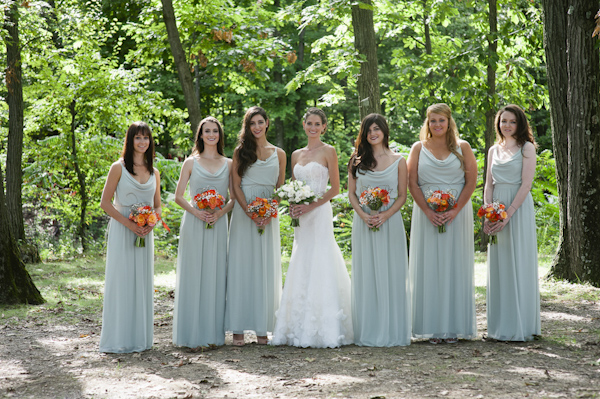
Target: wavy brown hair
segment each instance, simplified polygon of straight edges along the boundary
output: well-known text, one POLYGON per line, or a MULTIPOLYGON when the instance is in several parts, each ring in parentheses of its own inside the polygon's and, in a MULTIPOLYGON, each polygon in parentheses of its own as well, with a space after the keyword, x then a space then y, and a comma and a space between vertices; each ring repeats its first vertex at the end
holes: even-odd
POLYGON ((224 132, 221 123, 215 118, 211 116, 208 116, 199 123, 197 131, 195 137, 195 141, 194 148, 191 155, 197 154, 201 154, 204 150, 204 142, 202 139, 202 129, 207 122, 211 122, 216 124, 218 128, 219 134, 219 140, 217 144, 217 151, 220 155, 224 155, 224 132))
MULTIPOLYGON (((240 177, 242 177, 247 169, 258 159, 257 150, 257 143, 255 138, 250 129, 250 122, 253 117, 260 114, 268 124, 269 120, 266 111, 262 108, 257 106, 253 106, 246 111, 238 139, 238 145, 234 151, 234 155, 237 159, 238 163, 237 172, 240 177)), ((266 135, 268 132, 268 125, 265 133, 266 135)))
POLYGON ((461 169, 464 169, 464 157, 459 153, 457 149, 459 145, 458 142, 458 131, 457 126, 452 116, 452 112, 449 106, 444 103, 437 103, 429 106, 426 113, 427 116, 421 128, 419 137, 421 141, 425 143, 431 139, 432 134, 429 128, 430 116, 433 113, 445 116, 448 120, 448 128, 446 134, 446 143, 448 150, 458 158, 461 164, 461 169))
POLYGON ((497 141, 498 143, 502 143, 506 140, 504 136, 501 132, 500 125, 501 116, 503 112, 511 112, 516 116, 517 124, 516 138, 517 144, 521 147, 527 142, 531 142, 537 149, 537 143, 536 143, 530 126, 527 118, 522 108, 514 104, 509 104, 500 109, 497 113, 495 119, 495 126, 497 141))
POLYGON ((130 174, 135 175, 134 170, 133 153, 134 155, 134 137, 138 134, 150 138, 149 146, 144 155, 145 162, 148 172, 152 175, 154 172, 153 164, 154 154, 154 141, 151 129, 145 122, 137 121, 130 125, 127 131, 121 157, 122 155, 126 169, 130 174))
POLYGON ((383 141, 383 145, 386 149, 389 148, 389 127, 385 118, 379 114, 373 113, 368 115, 362 120, 358 135, 354 145, 355 149, 350 159, 348 166, 349 171, 355 179, 357 176, 357 172, 363 174, 370 170, 372 170, 377 166, 377 162, 373 153, 372 147, 367 138, 370 128, 374 123, 380 128, 384 135, 383 141))

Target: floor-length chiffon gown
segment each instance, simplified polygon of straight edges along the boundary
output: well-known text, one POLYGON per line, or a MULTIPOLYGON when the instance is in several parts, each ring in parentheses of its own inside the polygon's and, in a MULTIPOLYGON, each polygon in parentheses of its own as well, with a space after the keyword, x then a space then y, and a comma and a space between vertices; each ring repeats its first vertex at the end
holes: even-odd
MULTIPOLYGON (((446 225, 446 232, 440 233, 418 206, 413 206, 409 258, 409 266, 412 296, 413 338, 455 338, 470 339, 476 337, 476 318, 474 292, 474 237, 472 204, 470 198, 453 221, 446 225)), ((452 153, 444 160, 438 159, 423 145, 420 151, 418 163, 418 184, 426 199, 432 191, 441 190, 452 192, 458 201, 465 183, 464 171, 460 168, 460 160, 452 153)), ((461 153, 460 146, 456 150, 461 153)))
MULTIPOLYGON (((151 348, 153 343, 153 281, 154 259, 153 233, 151 231, 145 238, 145 247, 140 248, 134 245, 137 236, 130 229, 111 218, 108 228, 104 299, 100 345, 100 352, 117 353, 139 352, 151 348)), ((121 176, 114 195, 114 206, 123 215, 128 217, 134 204, 153 205, 156 188, 156 177, 152 174, 146 183, 139 183, 127 170, 122 163, 121 176)))
MULTIPOLYGON (((366 223, 355 214, 352 227, 352 317, 354 328, 355 344, 362 346, 384 347, 409 345, 411 341, 411 304, 406 237, 402 216, 400 210, 382 224, 378 231, 371 231, 366 223)), ((360 198, 360 194, 369 187, 373 188, 378 187, 388 190, 391 199, 389 204, 379 209, 381 213, 392 206, 398 195, 398 168, 400 158, 383 171, 375 171, 357 172, 356 181, 356 196, 360 198)), ((370 209, 363 207, 367 214, 370 209)))
MULTIPOLYGON (((300 347, 332 348, 353 343, 350 296, 351 285, 344 259, 333 234, 333 216, 330 201, 299 217, 300 226, 294 228, 294 241, 280 307, 277 312, 276 323, 272 341, 272 345, 288 345, 300 347)), ((329 175, 328 168, 317 162, 312 161, 305 165, 296 164, 294 168, 294 176, 308 185, 319 196, 326 192, 329 175)))
MULTIPOLYGON (((505 227, 497 235, 497 244, 488 244, 488 271, 487 308, 488 336, 497 340, 516 341, 524 341, 533 340, 535 335, 541 335, 540 298, 538 282, 537 243, 533 198, 529 192, 523 203, 515 212, 505 227)), ((493 192, 493 199, 498 201, 509 207, 521 185, 521 178, 523 159, 522 151, 518 151, 510 159, 500 160, 497 155, 493 157, 491 168, 494 187, 493 192)))
MULTIPOLYGON (((226 330, 241 335, 245 330, 254 331, 257 336, 266 336, 268 331, 273 331, 275 314, 279 306, 281 297, 282 285, 279 219, 274 217, 264 228, 264 234, 259 234, 256 224, 250 219, 236 202, 232 214, 230 230, 228 268, 227 277, 226 330)), ((276 150, 265 160, 258 160, 247 169, 241 181, 241 187, 248 204, 257 197, 266 198, 273 197, 279 174, 279 162, 276 150)))
MULTIPOLYGON (((181 223, 177 264, 177 273, 174 310, 173 315, 173 344, 193 348, 201 346, 223 345, 225 337, 224 319, 225 315, 228 219, 226 214, 218 220, 210 229, 206 229, 206 223, 190 213, 185 212, 181 223)), ((226 199, 228 197, 229 173, 227 160, 215 174, 208 171, 195 159, 189 182, 189 192, 191 197, 213 188, 226 199)))

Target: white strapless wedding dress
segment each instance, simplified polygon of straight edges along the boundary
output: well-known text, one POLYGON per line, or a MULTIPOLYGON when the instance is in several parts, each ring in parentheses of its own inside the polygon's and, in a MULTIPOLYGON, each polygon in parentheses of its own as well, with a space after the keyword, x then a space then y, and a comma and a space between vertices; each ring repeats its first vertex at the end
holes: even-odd
MULTIPOLYGON (((351 284, 343 257, 334 237, 331 204, 327 202, 299 218, 300 226, 295 228, 293 247, 280 307, 276 314, 276 322, 272 341, 272 345, 290 345, 300 347, 330 348, 353 343, 353 330, 351 316, 351 284)), ((326 167, 316 162, 311 162, 306 165, 294 165, 294 177, 307 183, 317 195, 322 195, 326 190, 329 174, 326 167)))

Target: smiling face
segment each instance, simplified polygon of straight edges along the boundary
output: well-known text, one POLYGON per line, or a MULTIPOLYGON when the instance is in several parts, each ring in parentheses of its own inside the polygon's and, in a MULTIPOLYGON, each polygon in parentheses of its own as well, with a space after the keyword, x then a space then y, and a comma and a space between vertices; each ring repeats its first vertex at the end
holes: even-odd
POLYGON ((509 111, 505 111, 500 115, 499 124, 501 134, 505 137, 511 137, 516 134, 518 129, 518 125, 517 116, 513 113, 509 111))
POLYGON ((135 134, 133 142, 133 148, 135 153, 138 153, 145 154, 148 149, 150 145, 150 137, 142 132, 139 132, 135 134))
POLYGON ((368 143, 372 146, 377 145, 382 143, 384 139, 384 134, 382 130, 378 124, 376 123, 372 123, 368 129, 367 135, 367 139, 368 143))
POLYGON ((213 122, 207 121, 202 126, 201 137, 205 146, 216 146, 219 142, 220 136, 220 132, 219 128, 217 124, 213 122))
POLYGON ((433 137, 441 137, 445 135, 448 129, 448 124, 449 122, 447 117, 441 114, 431 112, 428 117, 428 123, 429 129, 433 137))
POLYGON ((315 114, 310 114, 303 123, 304 130, 306 134, 309 138, 312 137, 318 137, 324 132, 326 128, 326 124, 324 124, 320 116, 315 114))
POLYGON ((268 122, 261 114, 255 114, 250 120, 249 127, 252 134, 257 140, 260 138, 265 136, 268 126, 268 122))

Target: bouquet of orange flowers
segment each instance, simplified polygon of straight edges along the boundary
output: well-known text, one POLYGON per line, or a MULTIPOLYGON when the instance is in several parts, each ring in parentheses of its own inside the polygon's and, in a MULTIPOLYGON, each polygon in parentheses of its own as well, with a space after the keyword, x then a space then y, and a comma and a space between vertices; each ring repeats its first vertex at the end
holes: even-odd
MULTIPOLYGON (((482 205, 479 209, 477 213, 477 217, 484 217, 492 223, 498 222, 502 222, 508 217, 507 213, 505 209, 505 205, 497 201, 493 201, 492 203, 482 205)), ((490 239, 490 244, 494 244, 497 243, 497 235, 492 235, 490 239)))
MULTIPOLYGON (((201 210, 209 210, 214 211, 218 206, 219 210, 224 205, 225 201, 224 197, 220 194, 214 189, 210 189, 195 195, 193 199, 197 206, 201 210)), ((209 229, 213 228, 213 225, 206 223, 205 228, 209 229)))
MULTIPOLYGON (((270 198, 262 198, 256 197, 256 199, 247 205, 247 211, 252 213, 251 217, 253 220, 260 217, 263 218, 273 217, 273 218, 277 217, 278 213, 278 203, 276 199, 270 198)), ((262 235, 264 232, 264 228, 258 228, 258 232, 262 235)))
MULTIPOLYGON (((150 226, 152 227, 156 225, 160 220, 164 226, 169 232, 170 230, 166 224, 154 210, 151 206, 142 204, 135 204, 131 206, 131 211, 129 217, 129 219, 133 221, 140 227, 150 226)), ((136 236, 136 239, 134 245, 137 247, 145 247, 145 237, 136 236)))
MULTIPOLYGON (((390 200, 390 196, 388 191, 379 187, 373 188, 369 187, 361 193, 359 200, 360 205, 366 206, 371 210, 370 214, 377 214, 382 206, 389 204, 390 200)), ((379 231, 379 227, 371 227, 370 230, 373 231, 379 231)))
MULTIPOLYGON (((440 213, 445 212, 457 207, 457 201, 455 197, 452 193, 439 190, 435 190, 428 196, 427 201, 428 206, 433 210, 440 213)), ((438 232, 442 233, 446 232, 446 228, 445 224, 441 224, 443 225, 438 226, 438 232)))

